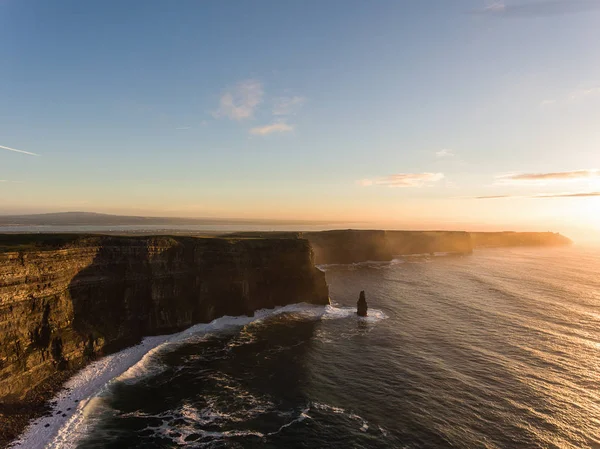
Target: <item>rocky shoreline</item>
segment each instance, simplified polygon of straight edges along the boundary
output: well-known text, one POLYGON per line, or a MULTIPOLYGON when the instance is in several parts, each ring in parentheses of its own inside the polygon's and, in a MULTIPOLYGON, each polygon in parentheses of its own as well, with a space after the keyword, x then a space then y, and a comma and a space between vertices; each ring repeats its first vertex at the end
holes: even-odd
POLYGON ((57 393, 63 389, 64 383, 78 371, 78 369, 68 369, 56 374, 45 383, 32 390, 20 401, 0 402, 0 421, 2 424, 0 427, 0 447, 6 447, 22 433, 33 420, 51 413, 51 400, 57 393))

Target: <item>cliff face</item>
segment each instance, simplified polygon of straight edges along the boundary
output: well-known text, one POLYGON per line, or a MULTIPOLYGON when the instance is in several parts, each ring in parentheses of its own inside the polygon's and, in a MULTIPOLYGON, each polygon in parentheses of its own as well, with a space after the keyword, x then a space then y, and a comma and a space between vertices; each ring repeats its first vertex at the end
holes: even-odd
POLYGON ((386 231, 338 230, 333 231, 309 232, 302 234, 304 238, 308 239, 314 251, 316 264, 334 264, 339 263, 343 264, 350 263, 368 261, 383 261, 392 259, 392 255, 386 237, 386 231))
POLYGON ((573 243, 570 239, 558 233, 546 232, 476 232, 471 233, 475 247, 507 247, 530 246, 553 246, 568 245, 573 243))
POLYGON ((422 231, 377 231, 344 230, 340 231, 309 232, 302 236, 308 239, 314 248, 316 264, 349 263, 368 261, 391 261, 395 255, 405 255, 438 252, 471 253, 473 249, 471 238, 468 232, 434 231, 430 232, 422 231))
POLYGON ((0 253, 0 404, 24 399, 31 390, 60 373, 81 366, 97 356, 137 342, 145 335, 169 333, 225 315, 251 314, 254 310, 299 302, 328 304, 328 289, 323 272, 315 268, 311 247, 305 239, 249 239, 245 240, 154 237, 119 237, 97 236, 76 238, 53 249, 43 245, 22 247, 18 250, 0 253))
POLYGON ((438 252, 451 253, 470 254, 473 250, 473 244, 471 236, 468 232, 458 231, 387 231, 386 235, 391 250, 394 255, 403 255, 433 253, 438 252))
MULTIPOLYGON (((307 232, 300 235, 308 239, 313 247, 317 264, 343 264, 367 261, 388 261, 398 255, 425 254, 439 252, 461 254, 471 254, 475 248, 494 247, 538 246, 554 246, 572 244, 571 240, 557 233, 545 232, 490 232, 474 233, 459 231, 382 231, 341 230, 337 231, 307 232)), ((290 234, 290 239, 298 236, 290 234)))

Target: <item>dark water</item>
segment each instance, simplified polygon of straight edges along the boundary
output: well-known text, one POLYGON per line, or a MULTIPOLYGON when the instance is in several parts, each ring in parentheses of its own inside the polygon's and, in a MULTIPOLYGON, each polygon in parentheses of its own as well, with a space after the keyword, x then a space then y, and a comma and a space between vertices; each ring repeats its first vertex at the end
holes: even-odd
POLYGON ((156 372, 139 379, 115 382, 103 404, 88 414, 92 429, 78 444, 78 448, 175 448, 179 447, 244 448, 600 448, 600 253, 573 248, 549 249, 487 250, 463 257, 409 258, 389 264, 368 264, 325 268, 335 307, 319 313, 309 307, 305 313, 281 314, 232 331, 200 335, 168 351, 158 352, 150 363, 156 372), (366 290, 373 317, 360 321, 347 307, 354 306, 360 290, 366 290))

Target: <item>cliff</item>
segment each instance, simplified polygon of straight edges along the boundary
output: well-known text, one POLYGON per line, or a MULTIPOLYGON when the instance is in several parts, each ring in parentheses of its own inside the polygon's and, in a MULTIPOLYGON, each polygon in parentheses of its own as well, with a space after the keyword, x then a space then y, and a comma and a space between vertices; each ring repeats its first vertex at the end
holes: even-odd
POLYGON ((558 233, 546 232, 475 232, 471 233, 475 247, 508 247, 531 246, 554 246, 569 245, 573 243, 570 239, 558 233))
POLYGON ((386 237, 386 232, 377 230, 372 231, 354 230, 337 230, 333 231, 308 232, 301 235, 311 243, 315 256, 315 260, 317 264, 342 264, 369 261, 381 261, 392 260, 392 252, 388 244, 386 237))
MULTIPOLYGON (((28 418, 37 412, 26 404, 38 404, 71 372, 98 356, 138 342, 145 335, 169 333, 225 315, 252 314, 254 310, 299 302, 328 304, 328 288, 323 273, 314 267, 314 260, 310 244, 304 239, 221 239, 181 237, 38 236, 0 236, 0 421, 19 413, 28 418)), ((0 435, 1 441, 14 435, 0 435)))
POLYGON ((468 232, 458 231, 387 231, 386 234, 390 247, 394 255, 404 255, 434 253, 438 252, 447 253, 470 254, 474 248, 471 236, 468 232))
POLYGON ((571 240, 560 234, 548 232, 480 232, 444 231, 403 231, 338 230, 334 231, 308 232, 297 234, 289 233, 288 238, 296 238, 300 237, 308 239, 312 246, 315 254, 315 260, 317 264, 343 264, 367 261, 390 261, 395 256, 417 254, 445 253, 462 254, 469 254, 478 248, 532 246, 555 246, 572 244, 571 240))
POLYGON ((341 230, 337 231, 310 232, 301 235, 311 242, 315 255, 316 264, 349 263, 368 261, 390 261, 397 255, 404 255, 440 252, 463 253, 472 253, 473 247, 470 234, 466 232, 440 231, 374 231, 352 230, 341 230))

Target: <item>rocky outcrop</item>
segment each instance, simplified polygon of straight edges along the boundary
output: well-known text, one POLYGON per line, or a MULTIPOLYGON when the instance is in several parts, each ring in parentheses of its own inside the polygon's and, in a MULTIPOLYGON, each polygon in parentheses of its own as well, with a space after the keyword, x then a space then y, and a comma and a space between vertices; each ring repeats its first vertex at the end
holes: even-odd
POLYGON ((368 314, 368 307, 366 299, 365 292, 361 291, 359 295, 359 298, 357 302, 357 315, 362 317, 366 317, 368 314))
POLYGON ((299 302, 328 304, 328 288, 323 273, 314 267, 314 259, 309 242, 302 239, 223 239, 180 237, 132 237, 80 236, 63 239, 57 237, 21 236, 8 243, 0 241, 0 406, 26 401, 29 393, 64 372, 79 367, 98 356, 138 342, 145 335, 169 333, 225 315, 252 314, 254 310, 299 302))

